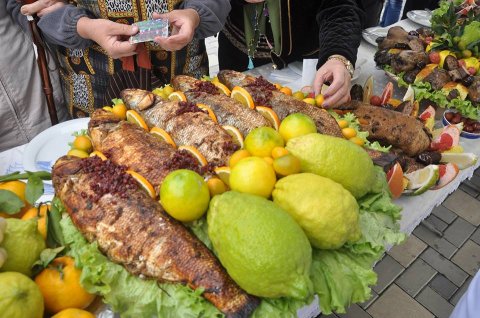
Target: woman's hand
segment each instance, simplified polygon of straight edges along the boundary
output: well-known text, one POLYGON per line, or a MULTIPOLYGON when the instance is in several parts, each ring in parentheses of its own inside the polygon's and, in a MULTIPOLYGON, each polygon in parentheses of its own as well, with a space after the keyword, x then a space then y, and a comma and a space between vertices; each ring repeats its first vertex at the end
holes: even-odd
POLYGON ((129 37, 138 33, 138 27, 134 25, 129 25, 118 23, 104 19, 91 19, 87 17, 83 17, 78 20, 77 27, 77 31, 81 37, 95 41, 98 44, 103 48, 110 57, 114 58, 118 58, 135 55, 136 45, 129 42, 129 37))
POLYGON ((153 13, 153 18, 156 19, 160 18, 167 19, 172 26, 172 31, 170 36, 166 38, 162 37, 157 37, 153 40, 160 45, 164 49, 168 51, 176 51, 181 49, 192 41, 195 31, 200 22, 200 17, 196 10, 190 9, 184 9, 180 10, 174 10, 164 14, 153 13))
POLYGON ((21 8, 21 13, 24 15, 32 15, 36 14, 40 17, 56 10, 61 7, 65 5, 65 4, 64 0, 38 0, 30 4, 24 5, 21 8))
POLYGON ((335 59, 327 60, 324 65, 318 69, 313 85, 314 90, 316 95, 320 94, 322 86, 326 82, 330 82, 331 84, 324 94, 325 101, 324 99, 323 107, 327 108, 338 105, 342 105, 350 100, 350 90, 351 78, 350 74, 343 63, 340 61, 335 59))

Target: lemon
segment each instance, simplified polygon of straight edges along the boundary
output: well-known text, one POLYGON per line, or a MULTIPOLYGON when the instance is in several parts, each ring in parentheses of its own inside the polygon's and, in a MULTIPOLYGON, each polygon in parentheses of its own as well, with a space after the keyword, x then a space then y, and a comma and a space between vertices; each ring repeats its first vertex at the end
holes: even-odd
POLYGON ((89 154, 86 152, 82 150, 76 149, 72 149, 67 152, 67 156, 72 156, 81 158, 85 158, 89 157, 89 154))
POLYGON ((160 201, 166 212, 176 219, 185 222, 193 221, 201 217, 207 210, 210 198, 209 189, 206 183, 200 175, 193 171, 184 169, 180 169, 172 172, 164 179, 160 189, 160 201))
POLYGON ((271 157, 263 157, 263 158, 268 164, 273 165, 274 159, 271 157))
POLYGON ((230 178, 229 180, 231 189, 240 192, 253 194, 268 198, 272 191, 276 181, 276 176, 272 166, 262 158, 254 157, 250 157, 240 160, 231 170, 230 178))
POLYGON ((300 91, 295 91, 297 92, 294 92, 292 96, 296 99, 301 101, 301 99, 302 101, 305 97, 304 93, 300 91))
POLYGON ((69 308, 61 311, 55 314, 52 318, 95 318, 95 316, 91 313, 85 310, 74 308, 69 308))
POLYGON ((438 165, 429 165, 422 169, 406 174, 404 175, 408 180, 407 190, 412 190, 406 192, 409 194, 418 195, 425 192, 436 184, 439 178, 439 169, 438 165))
POLYGON ((287 154, 287 155, 277 158, 273 161, 273 167, 276 173, 282 176, 285 176, 293 174, 299 173, 301 169, 301 164, 299 159, 294 156, 290 154, 287 154))
POLYGON ((245 148, 251 155, 261 157, 269 157, 274 147, 284 147, 284 141, 279 132, 274 129, 270 127, 259 127, 252 130, 246 137, 244 142, 245 148))
POLYGON ((227 191, 227 187, 224 182, 220 179, 216 177, 213 177, 208 180, 207 181, 207 185, 209 190, 210 196, 211 197, 215 197, 213 196, 221 194, 227 191))
POLYGON ((316 133, 317 131, 316 126, 313 120, 308 116, 304 114, 300 113, 296 113, 288 116, 282 121, 279 128, 279 132, 283 139, 287 142, 291 139, 297 137, 312 133, 316 133))
POLYGON ((42 318, 44 310, 44 303, 42 295, 37 285, 29 278, 21 273, 13 272, 7 272, 3 273, 0 273, 0 312, 2 317, 15 318, 23 318, 27 317, 32 318, 42 318))
POLYGON ((316 106, 316 100, 314 98, 308 97, 309 98, 304 98, 303 101, 308 104, 315 106, 316 106))
POLYGON ((229 165, 230 167, 234 167, 241 159, 251 156, 249 152, 246 150, 244 149, 240 149, 242 150, 238 150, 232 154, 229 160, 229 165))
POLYGON ((461 171, 462 170, 472 166, 476 164, 478 158, 475 154, 471 153, 442 153, 440 162, 445 163, 455 163, 461 171))
POLYGON ((171 85, 167 84, 163 89, 163 93, 167 96, 168 96, 174 92, 175 91, 173 87, 171 85))
POLYGON ((92 151, 92 144, 90 138, 84 135, 79 135, 81 136, 77 136, 73 142, 72 146, 75 149, 81 150, 86 152, 89 153, 92 151))

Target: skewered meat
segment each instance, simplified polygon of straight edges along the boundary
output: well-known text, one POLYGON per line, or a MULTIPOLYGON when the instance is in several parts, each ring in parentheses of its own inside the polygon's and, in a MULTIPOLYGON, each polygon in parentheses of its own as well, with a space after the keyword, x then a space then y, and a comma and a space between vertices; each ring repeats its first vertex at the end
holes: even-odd
POLYGON ((420 71, 420 69, 419 68, 415 68, 415 69, 405 72, 403 79, 406 83, 410 84, 414 83, 415 79, 417 75, 420 71))
POLYGON ((444 61, 443 68, 449 71, 455 70, 459 68, 458 60, 453 56, 452 55, 448 55, 445 59, 444 61))
POLYGON ((472 102, 479 103, 480 103, 480 76, 475 76, 471 84, 468 88, 468 94, 469 98, 472 102))
POLYGON ((100 250, 112 261, 120 264, 133 275, 141 275, 160 282, 185 284, 194 289, 203 289, 202 295, 228 317, 248 317, 259 304, 259 300, 240 289, 222 267, 211 251, 182 225, 164 212, 160 204, 148 196, 121 167, 95 157, 85 159, 62 157, 54 165, 52 175, 56 194, 61 200, 74 224, 89 242, 96 242, 100 250), (118 187, 119 182, 124 186, 118 187))
POLYGON ((172 82, 175 89, 184 92, 189 102, 205 104, 210 107, 216 116, 219 124, 224 125, 230 125, 239 129, 241 133, 245 136, 253 129, 257 127, 267 126, 271 126, 270 122, 262 116, 259 112, 245 107, 235 100, 225 95, 219 93, 217 88, 212 83, 201 81, 189 76, 179 75, 174 78, 172 82))
POLYGON ((417 64, 422 62, 427 64, 429 60, 427 54, 423 51, 419 52, 410 50, 405 50, 394 56, 392 60, 391 65, 395 72, 396 73, 406 71, 410 71, 416 68, 417 64))
POLYGON ((227 165, 229 157, 238 149, 231 136, 219 125, 212 120, 209 115, 193 104, 185 102, 179 102, 163 101, 158 97, 154 97, 153 101, 148 107, 144 101, 152 99, 147 97, 154 94, 147 91, 136 89, 126 89, 121 92, 121 96, 127 107, 136 110, 142 116, 149 127, 158 127, 164 129, 172 138, 177 145, 188 145, 196 147, 205 157, 208 162, 216 166, 222 166, 227 165))
POLYGON ((447 71, 443 69, 436 68, 432 70, 432 71, 424 80, 424 81, 429 82, 434 90, 440 90, 443 86, 449 82, 450 82, 450 76, 449 76, 447 71))
POLYGON ((235 86, 240 86, 246 89, 250 93, 256 105, 261 105, 270 106, 276 113, 281 120, 293 113, 303 113, 311 117, 315 123, 319 133, 326 134, 339 137, 343 137, 340 129, 336 121, 327 111, 298 100, 279 91, 270 83, 261 78, 255 78, 239 72, 228 70, 223 70, 217 75, 221 82, 231 89, 235 86))

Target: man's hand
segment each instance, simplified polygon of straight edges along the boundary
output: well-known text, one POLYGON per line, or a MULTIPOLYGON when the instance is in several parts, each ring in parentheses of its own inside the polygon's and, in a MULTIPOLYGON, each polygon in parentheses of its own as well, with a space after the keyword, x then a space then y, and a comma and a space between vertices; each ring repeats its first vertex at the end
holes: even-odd
POLYGON ((325 99, 322 107, 328 108, 337 105, 341 105, 351 100, 350 93, 351 76, 345 66, 341 61, 334 59, 329 59, 323 66, 318 69, 313 85, 316 96, 320 93, 322 87, 325 82, 330 82, 331 84, 324 94, 325 99))
POLYGON ((172 31, 170 36, 166 38, 162 37, 157 37, 153 40, 160 45, 164 49, 168 51, 176 51, 181 49, 192 41, 195 31, 200 22, 199 14, 194 9, 183 9, 181 10, 176 10, 163 14, 154 13, 152 18, 156 19, 160 18, 167 19, 172 26, 172 31))
POLYGON ((114 22, 104 19, 92 19, 85 17, 79 19, 77 26, 77 31, 81 37, 95 41, 98 44, 105 50, 110 57, 114 58, 118 58, 135 55, 136 44, 131 44, 129 41, 129 37, 138 33, 138 27, 134 25, 128 25, 114 22))
POLYGON ((64 0, 38 0, 30 4, 24 5, 21 8, 21 13, 24 15, 32 15, 36 14, 40 17, 56 10, 61 7, 65 5, 65 4, 64 0))

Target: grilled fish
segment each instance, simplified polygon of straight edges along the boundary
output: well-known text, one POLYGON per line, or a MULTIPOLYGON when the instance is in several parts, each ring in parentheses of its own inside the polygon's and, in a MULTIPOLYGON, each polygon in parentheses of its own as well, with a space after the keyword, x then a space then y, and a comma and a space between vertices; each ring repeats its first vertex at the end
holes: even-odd
POLYGON ((376 140, 383 144, 391 145, 395 148, 399 149, 408 156, 413 157, 425 151, 429 148, 431 141, 431 135, 425 127, 422 122, 413 117, 391 110, 381 107, 374 106, 355 101, 351 101, 348 105, 343 107, 349 107, 358 118, 361 126, 361 130, 369 132, 369 140, 376 140))
POLYGON ((171 145, 148 133, 137 125, 121 120, 116 116, 113 113, 98 109, 91 116, 88 128, 94 149, 101 152, 116 164, 125 166, 129 169, 134 171, 140 174, 150 182, 156 190, 158 195, 159 186, 165 177, 171 172, 178 169, 190 169, 203 174, 203 172, 197 160, 191 155, 188 152, 174 149, 171 145))
POLYGON ((204 289, 203 296, 228 317, 248 317, 258 305, 259 300, 243 291, 229 276, 209 249, 182 225, 164 212, 160 204, 140 189, 122 167, 95 157, 85 159, 62 157, 54 165, 52 175, 56 195, 60 198, 73 222, 89 242, 97 242, 100 249, 111 260, 122 265, 133 275, 141 275, 161 282, 186 284, 193 289, 204 289), (123 183, 126 187, 120 192, 113 184, 123 183))
POLYGON ((219 93, 216 86, 209 82, 201 81, 189 76, 183 75, 175 76, 172 82, 175 89, 184 92, 189 102, 196 103, 201 103, 210 107, 216 116, 219 124, 224 125, 229 125, 237 127, 244 137, 253 129, 257 127, 267 126, 271 126, 270 122, 262 116, 259 112, 245 107, 235 100, 223 94, 219 93))
POLYGON ((303 113, 311 117, 316 124, 319 133, 330 135, 343 138, 341 131, 335 119, 323 109, 314 107, 276 90, 275 86, 261 78, 255 78, 236 71, 226 70, 219 71, 218 77, 221 82, 231 89, 236 86, 240 86, 246 89, 251 95, 256 105, 263 105, 271 107, 277 114, 280 120, 282 120, 289 115, 293 113, 303 113))
POLYGON ((221 126, 216 123, 202 110, 193 104, 186 102, 179 102, 165 101, 148 91, 137 89, 126 89, 121 92, 121 96, 124 102, 127 107, 136 111, 142 116, 149 127, 158 127, 163 129, 170 134, 177 145, 188 145, 196 147, 209 163, 215 166, 223 166, 227 164, 229 158, 238 148, 231 137, 221 126))

